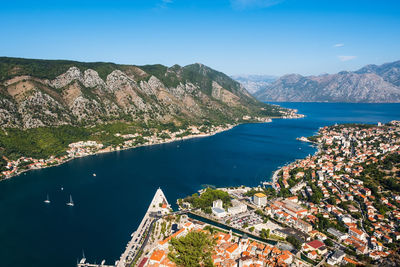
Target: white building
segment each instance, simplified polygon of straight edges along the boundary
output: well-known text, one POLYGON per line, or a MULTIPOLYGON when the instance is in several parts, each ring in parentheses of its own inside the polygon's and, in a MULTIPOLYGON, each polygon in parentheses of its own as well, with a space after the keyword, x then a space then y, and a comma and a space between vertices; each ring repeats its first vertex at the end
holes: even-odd
POLYGON ((327 263, 331 265, 339 265, 342 261, 345 255, 346 255, 343 251, 339 250, 335 251, 333 255, 327 260, 327 263))
POLYGON ((336 237, 338 240, 342 241, 348 238, 349 237, 348 234, 344 233, 343 233, 340 231, 333 228, 330 228, 326 231, 336 237))
POLYGON ((265 194, 261 193, 256 193, 253 197, 253 201, 256 205, 261 207, 266 206, 267 200, 267 198, 265 194))
POLYGON ((213 208, 218 208, 223 209, 223 201, 219 199, 214 201, 213 202, 213 208))
POLYGON ((232 201, 233 206, 228 208, 228 213, 231 215, 235 215, 247 211, 247 205, 244 204, 239 201, 235 200, 232 201))
POLYGON ((324 181, 325 177, 324 178, 324 173, 322 171, 318 171, 317 173, 320 181, 324 181))
POLYGON ((226 216, 227 215, 225 209, 223 208, 223 204, 222 200, 218 199, 213 202, 212 213, 219 218, 222 218, 226 216))

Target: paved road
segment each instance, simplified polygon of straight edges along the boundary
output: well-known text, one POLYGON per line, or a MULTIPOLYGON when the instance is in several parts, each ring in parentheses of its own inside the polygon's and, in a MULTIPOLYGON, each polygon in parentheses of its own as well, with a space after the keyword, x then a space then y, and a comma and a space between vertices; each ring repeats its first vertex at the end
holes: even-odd
POLYGON ((338 185, 331 180, 333 185, 339 190, 340 194, 344 195, 343 194, 343 191, 340 189, 338 185))
POLYGON ((325 263, 328 257, 329 256, 325 256, 315 267, 318 267, 325 263))
MULTIPOLYGON (((132 260, 134 260, 140 253, 140 252, 144 251, 144 249, 146 246, 151 235, 153 225, 159 220, 157 219, 153 219, 150 224, 148 228, 146 229, 149 230, 145 233, 146 235, 144 242, 142 244, 139 249, 137 249, 136 253, 132 256, 132 260)), ((137 262, 140 262, 140 257, 137 262)))
POLYGON ((363 209, 362 210, 361 205, 356 199, 355 201, 358 205, 362 215, 362 219, 359 220, 361 225, 362 230, 365 232, 366 232, 364 228, 363 221, 363 219, 366 219, 365 216, 363 209))
POLYGON ((160 188, 156 192, 150 204, 148 209, 141 222, 137 230, 132 234, 132 238, 129 242, 125 250, 121 256, 119 261, 116 267, 125 267, 125 265, 131 262, 136 254, 140 249, 143 243, 141 243, 143 234, 145 234, 147 229, 152 225, 154 216, 151 216, 151 214, 158 214, 159 211, 161 211, 160 204, 161 204, 167 201, 164 194, 160 188))

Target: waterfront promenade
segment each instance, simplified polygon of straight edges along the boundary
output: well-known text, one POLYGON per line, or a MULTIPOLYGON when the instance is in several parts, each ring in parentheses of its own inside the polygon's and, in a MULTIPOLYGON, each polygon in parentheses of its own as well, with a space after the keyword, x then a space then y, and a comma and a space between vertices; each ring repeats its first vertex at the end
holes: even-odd
POLYGON ((142 252, 148 240, 152 227, 157 220, 166 214, 170 213, 170 206, 162 190, 158 188, 149 206, 147 211, 144 216, 136 231, 131 234, 131 239, 128 243, 125 250, 122 254, 119 260, 115 262, 115 265, 104 265, 104 261, 100 264, 94 264, 86 263, 86 259, 84 257, 77 265, 77 267, 123 267, 130 266, 135 258, 140 258, 142 252))
POLYGON ((152 222, 165 213, 168 212, 169 205, 163 192, 160 188, 158 188, 150 204, 148 209, 139 226, 135 232, 131 235, 132 237, 131 241, 128 243, 126 249, 121 256, 116 266, 117 267, 124 267, 128 264, 130 264, 140 250, 144 241, 146 237, 145 234, 150 228, 152 222))

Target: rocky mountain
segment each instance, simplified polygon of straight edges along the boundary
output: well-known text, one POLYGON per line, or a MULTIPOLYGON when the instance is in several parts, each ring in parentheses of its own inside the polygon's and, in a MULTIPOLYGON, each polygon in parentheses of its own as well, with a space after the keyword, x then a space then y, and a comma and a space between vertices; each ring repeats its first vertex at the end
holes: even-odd
POLYGON ((256 98, 262 101, 276 101, 281 102, 285 101, 292 102, 364 102, 377 103, 400 102, 400 61, 389 63, 379 66, 373 65, 369 65, 353 72, 343 71, 336 74, 327 74, 316 76, 303 76, 296 74, 285 75, 263 89, 255 93, 256 98))
POLYGON ((276 106, 267 105, 256 100, 240 84, 224 74, 201 64, 194 64, 182 67, 177 65, 170 67, 159 65, 136 66, 132 65, 120 65, 112 63, 88 63, 60 60, 39 60, 2 57, 0 61, 0 128, 11 127, 25 129, 49 126, 72 125, 90 125, 115 121, 132 121, 182 124, 186 123, 201 124, 205 122, 217 124, 242 120, 243 116, 281 116, 283 110, 276 106))
POLYGON ((234 75, 230 77, 243 85, 251 94, 253 94, 269 85, 279 78, 278 77, 269 75, 234 75))
POLYGON ((399 86, 400 86, 400 61, 395 61, 397 62, 387 63, 379 66, 375 65, 368 65, 355 72, 355 73, 362 74, 369 73, 373 73, 381 77, 386 81, 394 85, 399 86))

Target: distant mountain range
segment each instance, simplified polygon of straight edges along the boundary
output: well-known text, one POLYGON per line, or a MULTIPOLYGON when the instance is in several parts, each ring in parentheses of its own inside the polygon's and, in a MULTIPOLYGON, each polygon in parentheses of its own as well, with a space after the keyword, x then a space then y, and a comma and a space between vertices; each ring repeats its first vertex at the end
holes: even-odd
POLYGON ((217 124, 241 121, 243 116, 281 116, 279 107, 261 103, 248 93, 244 87, 226 75, 201 64, 193 64, 182 67, 178 65, 168 67, 161 65, 152 65, 138 66, 99 62, 89 63, 61 60, 43 60, 0 57, 0 128, 8 127, 26 129, 46 126, 75 125, 84 126, 115 121, 128 121, 170 123, 177 125, 210 123, 217 124))
POLYGON ((302 76, 298 74, 291 74, 283 76, 271 83, 261 88, 253 94, 258 99, 262 101, 293 102, 355 102, 378 103, 400 102, 400 61, 388 63, 379 66, 375 65, 368 65, 356 71, 343 71, 336 74, 325 74, 317 76, 302 76))
POLYGON ((239 82, 252 94, 253 94, 269 85, 278 79, 280 77, 268 75, 234 75, 230 77, 239 82))

